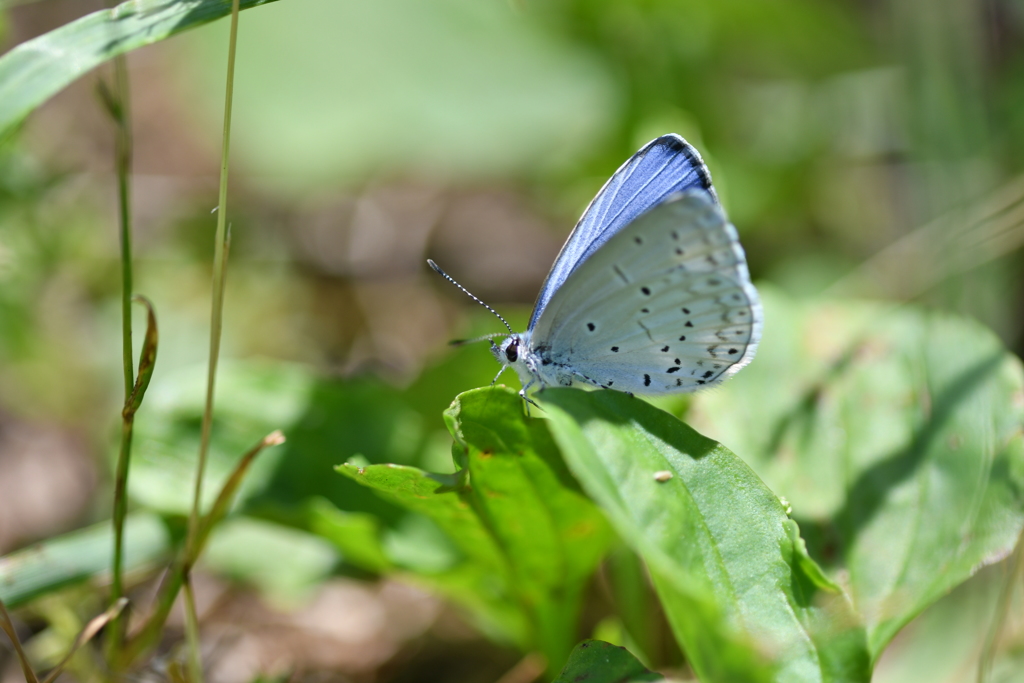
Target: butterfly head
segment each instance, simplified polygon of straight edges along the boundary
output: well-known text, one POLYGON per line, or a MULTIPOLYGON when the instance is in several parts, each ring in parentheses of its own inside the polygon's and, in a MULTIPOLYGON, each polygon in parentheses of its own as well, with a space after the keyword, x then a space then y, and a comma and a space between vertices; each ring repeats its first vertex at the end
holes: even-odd
POLYGON ((530 347, 530 330, 522 333, 513 333, 503 337, 500 341, 491 343, 491 352, 502 366, 498 376, 511 367, 516 373, 525 389, 520 393, 525 397, 525 391, 539 380, 538 371, 538 357, 530 347))
POLYGON ((522 352, 523 342, 520 334, 511 334, 502 339, 500 343, 496 343, 492 342, 491 350, 496 359, 505 366, 515 365, 519 360, 522 352))

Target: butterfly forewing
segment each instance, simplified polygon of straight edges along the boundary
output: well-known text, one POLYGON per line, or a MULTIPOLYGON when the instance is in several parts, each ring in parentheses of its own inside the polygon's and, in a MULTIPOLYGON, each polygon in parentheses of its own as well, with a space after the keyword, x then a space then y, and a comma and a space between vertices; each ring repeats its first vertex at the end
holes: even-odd
POLYGON ((609 180, 586 209, 553 265, 540 291, 528 328, 533 329, 554 295, 570 275, 626 225, 675 193, 694 188, 706 191, 714 198, 710 175, 698 152, 678 135, 671 134, 657 138, 646 145, 623 164, 609 180))
POLYGON ((627 226, 575 270, 552 298, 533 331, 532 344, 546 346, 550 359, 573 369, 579 380, 626 391, 651 394, 691 391, 711 385, 734 373, 752 358, 760 337, 762 314, 757 294, 749 280, 745 259, 734 228, 728 223, 714 199, 703 191, 692 191, 670 199, 627 226))

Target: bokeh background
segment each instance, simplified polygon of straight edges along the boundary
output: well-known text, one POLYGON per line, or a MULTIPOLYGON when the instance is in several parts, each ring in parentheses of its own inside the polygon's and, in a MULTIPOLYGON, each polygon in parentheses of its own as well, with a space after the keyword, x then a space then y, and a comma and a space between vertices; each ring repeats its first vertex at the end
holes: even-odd
MULTIPOLYGON (((646 141, 665 132, 679 132, 703 153, 727 212, 742 236, 754 278, 801 297, 843 294, 916 302, 955 311, 990 325, 1017 354, 1024 349, 1024 3, 1019 0, 381 0, 281 0, 241 16, 233 127, 229 213, 232 231, 223 354, 227 361, 219 395, 221 452, 237 454, 271 428, 285 426, 290 443, 254 473, 246 503, 252 517, 231 526, 211 548, 205 593, 210 623, 222 624, 222 680, 248 680, 269 645, 238 623, 272 622, 280 649, 279 658, 362 680, 414 680, 423 667, 463 666, 452 680, 493 680, 517 660, 514 652, 490 644, 439 598, 373 577, 309 531, 316 501, 326 500, 385 520, 392 555, 416 566, 443 566, 448 550, 436 531, 346 483, 326 469, 355 455, 451 472, 450 441, 439 416, 459 391, 489 383, 497 367, 484 346, 450 350, 447 340, 503 328, 424 266, 428 256, 521 328, 547 269, 583 208, 615 168, 646 141), (464 643, 481 643, 472 662, 464 643)), ((44 105, 0 151, 0 553, 109 516, 110 472, 121 402, 119 276, 112 124, 99 102, 92 73, 44 105)), ((223 21, 130 54, 136 289, 155 302, 162 339, 151 394, 139 413, 133 504, 172 516, 186 510, 207 344, 227 32, 223 21)), ((40 0, 2 5, 0 39, 3 50, 103 6, 92 0, 40 0)), ((879 675, 916 661, 913 625, 879 675)), ((984 575, 949 600, 992 594, 984 575)))

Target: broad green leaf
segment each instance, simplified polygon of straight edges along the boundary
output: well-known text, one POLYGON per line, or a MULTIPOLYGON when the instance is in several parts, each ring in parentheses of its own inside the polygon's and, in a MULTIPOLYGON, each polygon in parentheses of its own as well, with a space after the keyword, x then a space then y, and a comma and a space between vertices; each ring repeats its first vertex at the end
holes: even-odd
POLYGON ((664 621, 642 560, 631 548, 619 541, 618 545, 609 552, 602 570, 614 607, 614 619, 605 623, 618 630, 606 636, 600 631, 600 624, 593 634, 595 638, 626 646, 646 664, 655 665, 668 661, 667 647, 672 647, 670 638, 666 636, 664 621))
POLYGON ((1007 555, 1024 523, 1024 378, 1019 360, 1007 352, 996 337, 977 323, 938 312, 862 302, 826 302, 799 305, 766 289, 766 334, 754 363, 721 389, 698 398, 693 414, 698 423, 743 454, 774 491, 790 500, 814 554, 849 591, 867 626, 872 657, 875 661, 895 633, 917 613, 985 565, 1007 555))
POLYGON ((588 683, 634 683, 664 681, 664 677, 648 670, 625 648, 598 640, 586 640, 577 645, 573 650, 565 666, 553 683, 573 683, 584 680, 588 683))
MULTIPOLYGON (((874 672, 873 683, 904 683, 908 681, 927 681, 931 683, 978 683, 978 664, 1008 578, 1008 568, 1004 562, 983 569, 928 608, 899 633, 893 646, 883 653, 874 672)), ((984 683, 1024 683, 1024 601, 1018 576, 1015 582, 1017 589, 1008 606, 1010 618, 1002 634, 999 650, 989 678, 984 683)))
POLYGON ((386 500, 429 518, 443 530, 463 555, 463 561, 449 571, 416 575, 420 583, 435 588, 452 600, 470 610, 489 632, 525 648, 528 643, 526 616, 518 609, 512 589, 509 570, 498 548, 464 496, 451 490, 454 478, 447 475, 434 475, 413 467, 390 464, 361 466, 347 463, 336 468, 339 473, 375 491, 386 500))
POLYGON ((340 550, 345 561, 372 572, 383 572, 391 568, 391 563, 381 544, 380 533, 380 520, 371 514, 360 512, 348 512, 340 510, 322 497, 311 500, 307 510, 307 526, 311 532, 331 542, 340 550))
POLYGON ((544 421, 524 418, 522 398, 508 389, 483 389, 461 393, 445 416, 457 444, 467 451, 473 507, 502 550, 513 573, 516 589, 538 629, 538 642, 552 666, 564 662, 572 646, 580 607, 581 591, 612 540, 612 533, 602 515, 580 490, 562 460, 544 421))
POLYGON ((472 588, 478 603, 519 613, 517 642, 524 648, 541 649, 553 667, 565 661, 574 641, 583 589, 612 539, 611 531, 598 509, 584 496, 559 457, 544 421, 526 418, 516 392, 502 388, 469 391, 459 396, 445 417, 456 440, 455 450, 468 465, 470 486, 461 486, 457 475, 432 475, 411 467, 342 465, 338 471, 377 490, 387 499, 431 518, 451 539, 466 559, 457 567, 435 576, 419 575, 422 581, 444 583, 451 598, 465 602, 466 595, 449 592, 468 576, 476 585, 463 585, 463 593, 472 588))
MULTIPOLYGON (((0 558, 0 598, 10 607, 16 607, 34 598, 69 584, 99 577, 106 579, 109 575, 113 549, 113 533, 110 521, 52 538, 0 558)), ((133 513, 127 517, 124 530, 124 565, 127 571, 148 567, 169 556, 172 549, 171 537, 164 523, 155 515, 144 513, 133 513)))
MULTIPOLYGON (((232 0, 129 0, 112 9, 94 12, 38 37, 15 46, 0 58, 0 140, 30 112, 78 78, 109 59, 137 48, 148 45, 230 14, 232 0)), ((275 1, 273 0, 240 0, 240 10, 275 1)))
POLYGON ((806 570, 811 561, 794 540, 794 528, 778 498, 729 450, 647 403, 618 392, 589 392, 552 388, 540 395, 554 434, 571 469, 592 498, 600 504, 620 534, 646 561, 668 618, 693 667, 704 681, 768 680, 795 681, 866 681, 870 677, 865 635, 844 594, 826 586, 817 572, 806 570), (668 471, 672 478, 654 475, 668 471))

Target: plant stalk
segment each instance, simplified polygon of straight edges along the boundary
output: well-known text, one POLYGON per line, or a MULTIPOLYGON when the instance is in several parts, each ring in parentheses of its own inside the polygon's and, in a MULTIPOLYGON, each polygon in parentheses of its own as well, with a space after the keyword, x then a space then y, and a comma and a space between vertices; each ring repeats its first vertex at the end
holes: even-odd
MULTIPOLYGON (((227 226, 226 221, 231 119, 239 8, 239 0, 232 0, 232 8, 229 39, 222 141, 221 166, 213 274, 209 357, 206 396, 201 429, 201 438, 197 463, 193 501, 186 543, 186 556, 193 556, 199 548, 202 491, 212 425, 216 377, 222 332, 224 289, 228 250, 227 226)), ((183 575, 187 618, 186 631, 189 654, 189 669, 193 683, 202 683, 202 670, 200 657, 198 625, 190 576, 191 562, 188 562, 183 575)))
POLYGON ((201 435, 192 508, 189 521, 188 545, 194 544, 201 514, 201 496, 212 425, 216 373, 218 364, 222 329, 224 289, 227 254, 226 223, 228 168, 235 60, 239 4, 239 0, 233 0, 230 30, 225 100, 220 179, 213 274, 210 339, 206 397, 201 429, 201 435))
MULTIPOLYGON (((119 55, 114 61, 114 88, 108 104, 117 126, 115 161, 118 181, 120 237, 120 253, 122 284, 121 300, 122 308, 122 356, 126 407, 133 392, 134 378, 131 307, 133 284, 130 193, 130 181, 133 145, 129 114, 129 83, 125 55, 119 55)), ((113 549, 111 599, 115 604, 124 596, 123 569, 123 548, 124 526, 127 509, 127 497, 126 492, 130 460, 134 415, 124 410, 118 459, 116 466, 113 512, 114 545, 113 549)), ((109 631, 109 647, 115 650, 119 648, 123 638, 124 619, 116 616, 109 631)))

